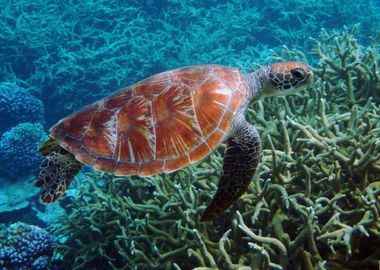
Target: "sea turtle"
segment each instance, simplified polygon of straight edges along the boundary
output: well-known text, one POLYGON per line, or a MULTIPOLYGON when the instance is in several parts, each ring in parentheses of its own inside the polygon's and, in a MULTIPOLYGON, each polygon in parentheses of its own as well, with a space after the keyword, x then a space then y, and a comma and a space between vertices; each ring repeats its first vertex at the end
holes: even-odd
POLYGON ((224 212, 245 192, 260 161, 260 137, 255 127, 245 120, 244 114, 248 105, 262 96, 273 96, 290 94, 311 84, 313 77, 312 69, 301 62, 284 62, 265 66, 253 73, 243 74, 238 69, 217 65, 199 65, 180 68, 158 74, 123 89, 63 119, 51 128, 49 138, 40 148, 41 155, 45 157, 41 164, 41 171, 35 185, 41 188, 40 199, 45 203, 52 203, 60 198, 85 163, 98 170, 110 172, 116 175, 139 175, 144 176, 172 172, 203 159, 223 141, 227 139, 227 146, 225 151, 223 169, 216 194, 202 215, 201 221, 208 221, 224 212))

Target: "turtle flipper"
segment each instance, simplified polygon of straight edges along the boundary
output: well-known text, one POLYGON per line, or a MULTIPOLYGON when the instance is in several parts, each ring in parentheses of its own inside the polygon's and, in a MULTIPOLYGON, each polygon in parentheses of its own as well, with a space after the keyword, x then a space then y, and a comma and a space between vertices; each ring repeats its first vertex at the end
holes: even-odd
POLYGON ((219 182, 217 191, 214 197, 205 210, 201 217, 202 222, 210 220, 220 215, 234 203, 247 189, 260 161, 260 153, 261 145, 259 135, 255 128, 244 119, 239 120, 241 121, 237 121, 237 126, 234 131, 234 136, 228 140, 223 163, 223 171, 219 182))
POLYGON ((70 185, 73 179, 84 165, 77 161, 73 155, 59 146, 59 144, 54 146, 54 139, 49 139, 40 149, 41 154, 47 157, 41 162, 39 176, 34 186, 41 188, 40 195, 40 200, 45 203, 53 203, 59 199, 70 185))
POLYGON ((52 153, 53 152, 60 152, 62 148, 60 146, 58 140, 55 139, 50 137, 43 143, 39 149, 39 152, 41 156, 45 157, 52 153))

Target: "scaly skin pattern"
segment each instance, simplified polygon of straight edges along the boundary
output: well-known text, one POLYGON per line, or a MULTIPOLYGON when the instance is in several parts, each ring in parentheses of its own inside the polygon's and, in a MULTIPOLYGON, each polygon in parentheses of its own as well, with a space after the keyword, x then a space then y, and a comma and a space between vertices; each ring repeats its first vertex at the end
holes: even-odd
POLYGON ((59 199, 69 187, 73 179, 82 168, 83 164, 77 161, 73 155, 69 152, 60 147, 59 143, 57 140, 50 138, 43 144, 39 150, 41 156, 45 157, 40 166, 40 171, 39 176, 35 182, 35 186, 41 188, 40 193, 40 200, 45 203, 51 203, 59 199))
POLYGON ((244 119, 243 115, 239 115, 235 123, 235 127, 232 136, 228 139, 223 161, 223 170, 219 182, 216 194, 202 215, 201 221, 208 221, 220 215, 236 201, 239 197, 245 193, 260 161, 260 152, 261 146, 260 137, 256 129, 244 119))
POLYGON ((260 161, 260 136, 254 127, 244 119, 245 109, 261 96, 287 95, 312 83, 313 75, 311 69, 300 62, 284 62, 263 67, 256 72, 244 75, 239 70, 217 65, 209 65, 186 67, 158 74, 120 91, 62 120, 51 129, 51 140, 59 142, 59 150, 52 150, 47 141, 43 152, 46 159, 42 164, 42 170, 36 185, 42 188, 41 200, 48 203, 55 201, 61 196, 79 169, 81 163, 91 165, 96 169, 120 175, 150 175, 166 172, 171 172, 202 159, 218 146, 224 139, 228 139, 223 165, 223 170, 216 194, 202 216, 200 221, 208 221, 218 216, 233 204, 247 189, 260 161), (57 180, 52 180, 55 171, 68 172, 60 174, 57 180), (62 150, 66 151, 62 157, 56 154, 62 150))
POLYGON ((56 152, 53 152, 46 157, 43 161, 40 166, 40 173, 38 179, 34 185, 41 188, 40 197, 41 201, 45 203, 51 203, 61 198, 64 193, 69 187, 73 179, 82 168, 83 164, 77 161, 72 154, 62 149, 61 149, 60 153, 56 152))

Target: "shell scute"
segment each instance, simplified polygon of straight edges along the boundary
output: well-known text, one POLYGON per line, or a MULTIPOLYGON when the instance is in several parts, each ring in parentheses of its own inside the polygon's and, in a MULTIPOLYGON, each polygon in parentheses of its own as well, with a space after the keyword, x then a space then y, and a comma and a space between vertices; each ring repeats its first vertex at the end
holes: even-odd
POLYGON ((164 161, 160 161, 154 160, 153 161, 149 161, 144 163, 141 165, 141 169, 139 174, 143 176, 147 176, 156 174, 161 173, 164 171, 164 161))
POLYGON ((236 112, 243 101, 245 89, 241 75, 238 70, 214 65, 206 65, 181 68, 156 75, 124 89, 64 119, 51 129, 51 136, 59 140, 62 147, 74 154, 79 161, 91 165, 96 169, 111 172, 117 175, 149 175, 176 170, 205 157, 220 144, 228 132, 236 112))
POLYGON ((211 149, 212 149, 216 148, 223 139, 225 137, 225 133, 220 130, 217 130, 209 136, 206 140, 207 143, 211 149))
POLYGON ((96 161, 93 166, 95 170, 100 170, 108 172, 113 172, 115 167, 116 161, 112 159, 101 158, 97 158, 96 161))
POLYGON ((94 115, 88 125, 83 137, 82 144, 89 152, 94 153, 99 156, 111 158, 113 154, 115 147, 116 131, 115 133, 116 122, 115 115, 112 111, 106 110, 101 111, 95 111, 94 115))
POLYGON ((117 93, 106 98, 101 103, 104 108, 110 110, 116 111, 120 108, 126 105, 129 101, 133 99, 134 95, 130 88, 124 88, 117 93))
POLYGON ((215 123, 219 121, 226 109, 231 95, 231 91, 227 89, 226 90, 222 84, 216 80, 214 80, 201 85, 194 91, 193 97, 194 101, 194 106, 197 116, 198 121, 201 129, 204 135, 212 132, 215 128, 215 123))
POLYGON ((237 91, 236 92, 232 94, 231 100, 229 106, 230 110, 232 111, 236 111, 238 109, 242 102, 244 98, 244 97, 241 92, 237 91))
POLYGON ((171 73, 170 76, 171 80, 173 84, 184 85, 185 85, 190 88, 194 88, 203 82, 201 78, 208 79, 206 78, 210 75, 208 69, 199 69, 192 67, 183 67, 185 68, 181 68, 181 72, 179 73, 171 73))
MULTIPOLYGON (((97 106, 91 106, 82 110, 75 114, 68 116, 62 123, 62 124, 64 128, 60 130, 59 131, 67 133, 70 136, 77 139, 81 139, 86 131, 87 127, 91 120, 93 116, 93 115, 97 110, 97 106)), ((52 129, 53 133, 56 130, 52 129)), ((56 136, 59 137, 58 133, 56 136)))
POLYGON ((183 167, 189 164, 190 163, 189 158, 187 155, 183 155, 176 158, 167 160, 165 163, 165 166, 164 171, 167 172, 171 172, 183 167))
MULTIPOLYGON (((79 147, 80 150, 75 152, 75 158, 79 161, 86 164, 94 164, 97 159, 97 157, 91 154, 88 150, 83 147, 79 147)), ((75 146, 71 145, 70 146, 71 148, 76 149, 77 149, 75 146)), ((62 145, 65 149, 69 149, 68 148, 62 145)))
POLYGON ((121 161, 140 162, 153 159, 154 157, 154 143, 151 106, 149 101, 141 97, 135 97, 125 106, 121 107, 118 114, 118 118, 116 130, 117 136, 116 135, 117 140, 116 144, 117 146, 115 150, 114 158, 121 161))
POLYGON ((224 113, 224 114, 220 124, 220 129, 224 131, 225 132, 227 132, 229 128, 229 124, 233 119, 234 115, 232 111, 228 110, 224 113))
POLYGON ((211 150, 209 146, 205 143, 203 143, 197 147, 189 154, 191 164, 192 163, 196 162, 202 159, 209 154, 211 150))
POLYGON ((237 89, 239 85, 240 81, 239 71, 237 70, 230 70, 223 68, 216 68, 214 72, 215 72, 215 77, 217 77, 227 88, 232 89, 237 89))
POLYGON ((157 78, 149 78, 139 83, 138 83, 133 87, 132 88, 135 95, 135 96, 139 96, 144 98, 150 101, 154 100, 156 98, 167 88, 169 79, 167 75, 162 74, 157 78), (154 87, 150 86, 154 85, 154 87))
POLYGON ((141 165, 140 163, 124 162, 117 162, 114 169, 114 174, 118 176, 131 175, 135 175, 139 173, 139 169, 141 165))
POLYGON ((157 98, 152 104, 154 115, 156 122, 156 140, 157 146, 156 159, 170 159, 188 153, 191 148, 202 141, 202 136, 201 132, 197 126, 197 122, 192 103, 191 91, 182 87, 171 87, 164 93, 157 98))

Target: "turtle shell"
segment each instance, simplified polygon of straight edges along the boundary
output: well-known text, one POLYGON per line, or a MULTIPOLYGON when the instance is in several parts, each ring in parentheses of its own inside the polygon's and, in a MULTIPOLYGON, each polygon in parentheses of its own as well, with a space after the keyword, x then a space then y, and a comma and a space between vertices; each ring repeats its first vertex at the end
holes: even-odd
POLYGON ((73 154, 78 161, 91 165, 96 169, 120 175, 151 175, 164 172, 171 172, 202 159, 218 146, 227 135, 235 114, 246 97, 246 87, 243 76, 238 70, 222 66, 209 65, 180 68, 158 74, 121 90, 114 94, 101 100, 62 120, 51 128, 51 136, 59 141, 62 147, 73 154))

